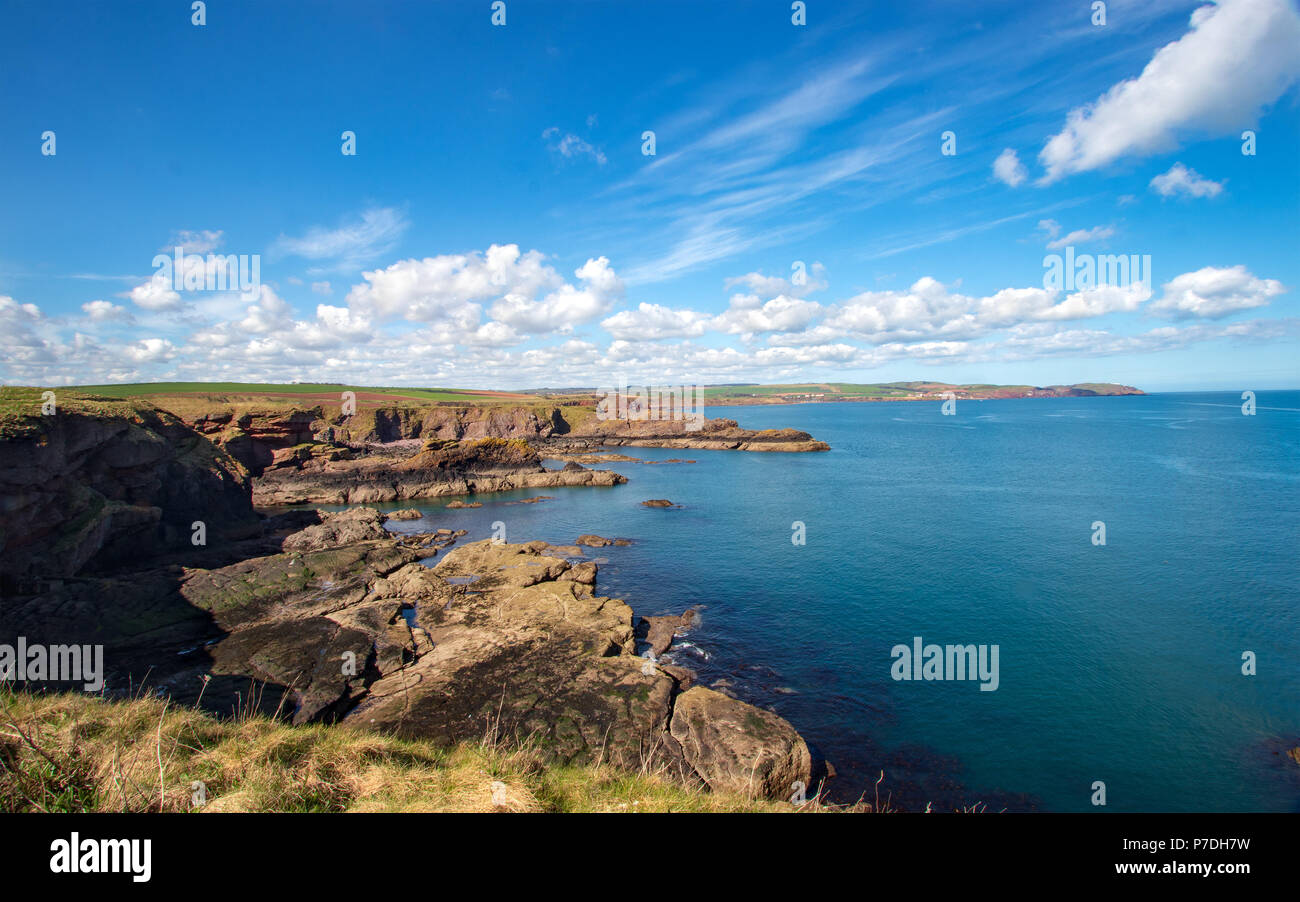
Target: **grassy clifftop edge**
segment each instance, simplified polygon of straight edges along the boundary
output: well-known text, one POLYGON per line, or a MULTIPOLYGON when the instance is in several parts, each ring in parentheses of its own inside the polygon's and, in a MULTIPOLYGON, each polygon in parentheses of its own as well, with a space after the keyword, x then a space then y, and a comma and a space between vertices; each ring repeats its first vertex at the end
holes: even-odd
MULTIPOLYGON (((258 715, 219 719, 151 696, 114 701, 78 693, 35 693, 0 687, 0 811, 67 812, 163 811, 254 812, 793 812, 797 806, 685 786, 663 774, 625 771, 606 765, 548 765, 527 743, 508 745, 490 740, 446 746, 427 740, 410 740, 344 726, 294 726, 258 715)), ((828 810, 811 800, 802 810, 828 810)))

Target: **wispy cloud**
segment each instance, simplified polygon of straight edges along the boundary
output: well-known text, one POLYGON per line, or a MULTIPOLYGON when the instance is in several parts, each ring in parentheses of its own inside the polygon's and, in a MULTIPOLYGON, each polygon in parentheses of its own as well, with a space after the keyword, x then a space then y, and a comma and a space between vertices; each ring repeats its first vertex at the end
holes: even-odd
MULTIPOLYGON (((542 136, 550 150, 566 159, 587 158, 602 166, 606 164, 607 158, 602 150, 575 134, 562 132, 558 127, 549 127, 543 132, 542 136)), ((588 117, 589 126, 592 123, 592 117, 588 117)))
POLYGON ((329 272, 345 272, 352 271, 392 251, 408 226, 408 221, 400 210, 390 207, 369 209, 361 213, 359 218, 335 228, 313 227, 300 237, 280 236, 272 245, 268 253, 274 258, 295 256, 322 262, 307 271, 314 275, 329 272))

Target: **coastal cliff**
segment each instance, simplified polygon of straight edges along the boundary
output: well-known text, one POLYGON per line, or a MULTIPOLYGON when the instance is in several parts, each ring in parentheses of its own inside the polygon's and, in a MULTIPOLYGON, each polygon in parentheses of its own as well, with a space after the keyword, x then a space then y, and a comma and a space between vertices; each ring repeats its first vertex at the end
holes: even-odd
POLYGON ((601 447, 636 446, 688 449, 775 452, 811 452, 828 450, 828 445, 799 430, 745 430, 731 419, 706 419, 698 430, 689 430, 682 420, 602 420, 590 405, 488 406, 379 405, 344 414, 340 406, 286 407, 247 405, 197 405, 193 401, 176 405, 197 430, 239 462, 253 475, 253 501, 261 507, 306 503, 366 503, 563 486, 613 486, 627 481, 612 471, 586 469, 579 461, 601 447), (545 468, 543 457, 570 461, 561 471, 545 468))
POLYGON ((202 523, 206 541, 216 542, 247 537, 261 530, 251 506, 251 480, 245 468, 172 415, 141 402, 89 403, 71 398, 49 415, 40 415, 36 399, 20 405, 7 397, 0 428, 0 593, 15 591, 23 580, 58 578, 118 565, 137 556, 142 548, 156 552, 193 546, 195 523, 202 523))

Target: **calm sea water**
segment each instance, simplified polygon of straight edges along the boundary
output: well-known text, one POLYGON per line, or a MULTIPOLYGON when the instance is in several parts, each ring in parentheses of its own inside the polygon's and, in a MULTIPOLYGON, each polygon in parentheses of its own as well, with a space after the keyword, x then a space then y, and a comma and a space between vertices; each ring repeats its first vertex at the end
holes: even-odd
POLYGON ((832 444, 828 454, 782 454, 624 449, 645 459, 694 458, 692 464, 613 464, 630 482, 615 488, 538 490, 480 497, 482 510, 443 510, 446 498, 421 504, 439 526, 469 529, 468 540, 490 537, 493 521, 505 523, 508 539, 570 543, 582 532, 634 538, 632 547, 598 549, 600 591, 626 599, 640 615, 704 606, 703 622, 672 653, 678 661, 787 717, 837 768, 832 794, 842 799, 876 791, 909 808, 986 804, 992 809, 1091 810, 1092 784, 1105 781, 1108 811, 1300 811, 1300 768, 1278 752, 1300 744, 1300 392, 1260 392, 1256 416, 1243 416, 1238 394, 1159 394, 1146 397, 958 402, 956 416, 941 416, 939 402, 822 404, 708 409, 750 428, 794 426, 832 444), (939 644, 998 645, 1000 688, 983 693, 976 682, 894 681, 891 649, 916 637, 939 644), (681 510, 642 509, 648 498, 670 498, 681 510), (1257 676, 1242 675, 1242 652, 1257 655, 1257 676), (527 506, 509 502, 544 492, 556 499, 527 506), (791 543, 793 521, 806 524, 806 545, 791 543), (1093 522, 1105 522, 1106 545, 1093 545, 1093 522))

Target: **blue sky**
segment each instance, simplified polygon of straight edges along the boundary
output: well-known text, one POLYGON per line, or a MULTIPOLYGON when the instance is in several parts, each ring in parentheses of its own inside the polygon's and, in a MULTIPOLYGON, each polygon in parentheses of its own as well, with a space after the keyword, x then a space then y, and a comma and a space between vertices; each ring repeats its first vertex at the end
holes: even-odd
POLYGON ((1296 387, 1300 268, 1300 16, 1289 0, 1109 2, 1100 25, 1090 2, 854 4, 809 0, 803 27, 787 2, 506 2, 506 25, 492 25, 490 2, 254 4, 217 0, 197 27, 188 3, 8 3, 0 12, 0 153, 5 214, 0 219, 0 381, 32 385, 167 380, 312 381, 503 388, 638 383, 940 380, 1027 383, 1118 381, 1153 389, 1296 387), (189 253, 257 256, 260 282, 248 291, 176 290, 154 263, 181 242, 189 253), (1052 292, 1044 286, 1045 254, 1150 255, 1146 281, 1052 292), (356 155, 341 153, 343 131, 356 133, 356 155), (1255 131, 1255 155, 1241 152, 1246 129, 1255 131), (642 153, 645 131, 655 132, 655 155, 642 153))

